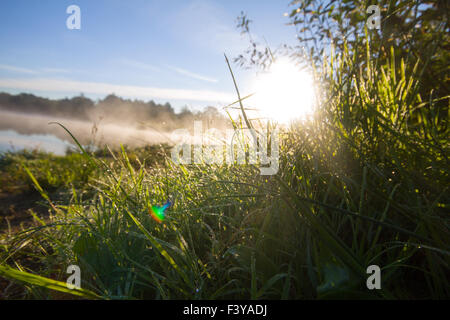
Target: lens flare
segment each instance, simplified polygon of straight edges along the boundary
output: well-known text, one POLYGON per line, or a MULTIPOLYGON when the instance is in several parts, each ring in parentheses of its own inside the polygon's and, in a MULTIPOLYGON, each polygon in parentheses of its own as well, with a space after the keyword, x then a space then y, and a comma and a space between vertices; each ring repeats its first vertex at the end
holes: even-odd
POLYGON ((165 218, 165 210, 173 204, 168 200, 167 201, 163 206, 152 206, 149 210, 149 212, 152 218, 159 223, 161 223, 165 218))

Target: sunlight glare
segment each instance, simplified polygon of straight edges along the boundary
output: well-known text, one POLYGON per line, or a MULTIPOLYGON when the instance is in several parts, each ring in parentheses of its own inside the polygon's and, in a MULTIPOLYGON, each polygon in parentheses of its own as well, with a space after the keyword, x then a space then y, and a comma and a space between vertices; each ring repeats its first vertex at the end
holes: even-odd
POLYGON ((253 91, 255 94, 252 98, 252 105, 259 110, 263 117, 282 123, 286 123, 296 119, 302 119, 313 112, 314 96, 314 87, 312 77, 307 71, 301 70, 287 59, 280 59, 273 63, 268 71, 258 76, 253 85, 253 91))

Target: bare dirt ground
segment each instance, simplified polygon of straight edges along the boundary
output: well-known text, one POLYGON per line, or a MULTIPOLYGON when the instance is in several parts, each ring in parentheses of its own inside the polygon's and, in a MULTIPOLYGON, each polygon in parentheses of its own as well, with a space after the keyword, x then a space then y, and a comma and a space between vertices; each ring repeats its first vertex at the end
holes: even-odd
POLYGON ((17 193, 12 193, 0 192, 0 233, 11 232, 12 234, 24 228, 32 226, 33 218, 29 211, 32 210, 40 217, 44 217, 48 215, 48 210, 45 206, 41 195, 35 192, 17 193))
MULTIPOLYGON (((29 211, 31 210, 44 220, 48 217, 48 210, 41 196, 35 192, 10 193, 4 192, 0 192, 0 237, 6 236, 7 237, 16 233, 35 224, 32 216, 29 211)), ((23 286, 13 281, 0 277, 0 300, 7 299, 22 299, 26 297, 26 291, 23 286)), ((51 292, 52 299, 74 299, 74 296, 57 292, 51 292)), ((29 267, 36 266, 36 262, 30 259, 21 260, 22 266, 27 266, 29 267)))

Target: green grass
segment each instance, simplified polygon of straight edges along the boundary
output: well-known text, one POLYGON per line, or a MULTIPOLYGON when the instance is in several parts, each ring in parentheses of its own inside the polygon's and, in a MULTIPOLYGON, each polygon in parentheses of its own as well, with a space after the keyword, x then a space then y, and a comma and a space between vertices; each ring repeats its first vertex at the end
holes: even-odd
MULTIPOLYGON (((347 51, 337 59, 329 62, 315 76, 324 85, 314 119, 281 130, 280 169, 275 176, 261 176, 254 166, 232 165, 176 165, 171 162, 167 147, 92 153, 85 152, 56 157, 40 154, 33 156, 8 154, 2 158, 1 167, 11 181, 26 181, 42 194, 52 214, 47 221, 36 219, 36 226, 2 239, 0 255, 1 276, 23 283, 26 298, 49 298, 52 290, 68 291, 58 281, 65 282, 67 265, 76 264, 81 268, 83 291, 72 292, 87 298, 124 299, 328 299, 336 298, 389 299, 427 298, 441 299, 450 297, 449 269, 450 253, 448 171, 448 136, 447 119, 438 119, 433 101, 422 101, 416 90, 420 85, 420 61, 409 75, 402 61, 392 60, 381 66, 371 60, 365 61, 365 69, 359 68, 347 51), (150 206, 163 204, 169 197, 175 201, 161 225, 152 220, 148 212, 150 206), (368 290, 366 268, 374 263, 382 269, 382 290, 368 290), (65 202, 54 203, 46 191, 50 188, 71 193, 65 202)), ((245 108, 241 105, 244 121, 238 119, 232 124, 253 123, 245 117, 245 108)))

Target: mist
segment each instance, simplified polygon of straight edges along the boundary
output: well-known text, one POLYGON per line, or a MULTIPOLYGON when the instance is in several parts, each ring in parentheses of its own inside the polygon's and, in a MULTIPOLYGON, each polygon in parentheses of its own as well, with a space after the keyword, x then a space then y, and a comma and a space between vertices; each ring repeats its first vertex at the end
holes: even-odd
POLYGON ((55 136, 64 141, 74 143, 70 135, 57 124, 51 124, 51 122, 57 122, 63 125, 78 139, 80 143, 85 145, 89 144, 100 145, 106 144, 116 146, 120 144, 124 144, 135 147, 148 144, 161 143, 174 143, 177 141, 172 141, 170 132, 164 132, 148 128, 138 128, 127 125, 122 125, 118 123, 104 122, 97 123, 93 122, 56 117, 28 114, 6 111, 0 111, 0 130, 13 130, 18 133, 27 135, 36 134, 50 134, 55 136))
POLYGON ((45 134, 52 135, 64 141, 74 144, 73 138, 61 127, 53 122, 59 123, 66 127, 82 145, 109 146, 116 147, 122 144, 131 147, 139 147, 151 144, 167 143, 172 145, 184 138, 173 133, 176 129, 186 129, 192 133, 194 121, 201 120, 204 124, 205 129, 214 127, 220 130, 226 129, 229 125, 228 121, 213 107, 194 113, 186 108, 182 109, 179 113, 175 113, 170 104, 160 105, 151 102, 125 100, 113 95, 110 95, 95 103, 91 100, 84 97, 75 97, 71 99, 52 100, 25 94, 15 96, 3 93, 0 102, 0 130, 12 130, 22 135, 45 134))

